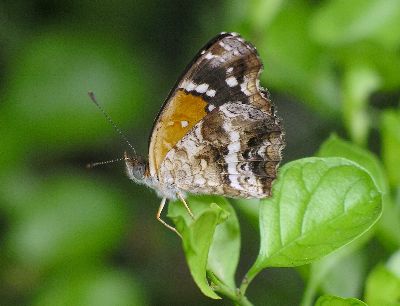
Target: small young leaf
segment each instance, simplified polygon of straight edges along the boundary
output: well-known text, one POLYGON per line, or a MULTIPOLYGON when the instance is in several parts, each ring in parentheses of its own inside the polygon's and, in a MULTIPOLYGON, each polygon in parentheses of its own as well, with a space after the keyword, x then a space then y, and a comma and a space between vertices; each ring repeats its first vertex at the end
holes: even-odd
POLYGON ((365 295, 365 299, 367 303, 371 306, 396 306, 400 305, 400 278, 394 274, 386 267, 382 264, 380 264, 374 268, 370 274, 367 279, 365 295))
POLYGON ((261 243, 259 255, 256 262, 249 272, 247 277, 252 278, 262 269, 266 267, 286 267, 306 264, 324 256, 355 239, 371 227, 377 220, 381 212, 381 194, 368 173, 356 164, 343 158, 306 158, 289 163, 282 167, 277 181, 273 188, 273 197, 263 201, 260 205, 260 221, 261 243))
POLYGON ((316 303, 315 306, 368 306, 365 303, 355 298, 344 298, 333 296, 328 295, 324 295, 319 298, 316 303))
POLYGON ((236 289, 235 280, 235 273, 239 261, 240 249, 240 234, 239 223, 235 212, 233 208, 225 198, 209 196, 207 197, 202 197, 206 199, 208 203, 217 203, 222 208, 229 213, 229 217, 224 220, 224 222, 218 225, 215 231, 214 236, 209 253, 208 262, 208 267, 224 284, 233 289, 236 289))
POLYGON ((234 276, 239 258, 240 246, 240 237, 238 221, 235 213, 228 201, 223 198, 214 196, 204 196, 200 197, 188 197, 188 203, 195 216, 196 220, 192 220, 183 205, 178 202, 170 203, 168 217, 172 218, 178 230, 182 234, 183 240, 183 246, 188 265, 193 278, 200 289, 205 295, 214 298, 219 298, 210 287, 206 277, 207 269, 209 269, 218 279, 231 288, 235 288, 234 276))

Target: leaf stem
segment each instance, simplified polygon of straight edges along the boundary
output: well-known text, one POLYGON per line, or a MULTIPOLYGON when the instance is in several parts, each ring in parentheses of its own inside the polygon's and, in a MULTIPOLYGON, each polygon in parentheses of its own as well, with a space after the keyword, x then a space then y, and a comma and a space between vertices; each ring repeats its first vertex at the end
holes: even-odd
POLYGON ((313 303, 318 287, 317 283, 316 282, 312 276, 308 281, 304 292, 303 295, 302 300, 300 305, 303 306, 309 306, 313 305, 313 303))
POLYGON ((212 271, 208 270, 207 271, 207 275, 210 280, 211 280, 213 287, 214 291, 215 291, 227 297, 233 301, 234 301, 235 305, 242 306, 253 306, 253 305, 242 293, 239 289, 234 290, 223 283, 212 271))
POLYGON ((247 288, 251 282, 262 269, 259 269, 257 266, 257 260, 255 263, 246 274, 242 280, 240 287, 240 293, 244 296, 246 292, 247 288))

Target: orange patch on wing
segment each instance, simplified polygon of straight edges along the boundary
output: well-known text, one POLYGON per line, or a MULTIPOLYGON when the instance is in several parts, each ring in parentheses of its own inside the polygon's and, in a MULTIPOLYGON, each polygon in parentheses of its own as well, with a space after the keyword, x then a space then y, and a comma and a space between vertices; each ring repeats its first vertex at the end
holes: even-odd
POLYGON ((158 170, 166 155, 177 143, 180 139, 192 129, 194 125, 200 121, 206 114, 205 110, 207 103, 200 97, 185 93, 183 90, 178 90, 171 100, 168 103, 161 114, 155 127, 153 132, 149 150, 149 162, 151 175, 155 175, 158 170))

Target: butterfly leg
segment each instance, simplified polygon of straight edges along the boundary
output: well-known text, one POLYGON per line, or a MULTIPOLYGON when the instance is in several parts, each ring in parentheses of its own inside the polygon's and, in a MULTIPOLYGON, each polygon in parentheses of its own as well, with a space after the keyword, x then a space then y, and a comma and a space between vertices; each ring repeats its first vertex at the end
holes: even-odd
POLYGON ((163 209, 168 202, 167 198, 163 198, 160 205, 156 215, 156 219, 169 229, 175 232, 178 236, 182 238, 181 234, 173 227, 168 224, 163 220, 161 218, 161 214, 163 210, 163 209))
POLYGON ((180 200, 181 200, 189 214, 193 220, 195 219, 194 216, 187 203, 180 192, 178 192, 177 195, 180 200))

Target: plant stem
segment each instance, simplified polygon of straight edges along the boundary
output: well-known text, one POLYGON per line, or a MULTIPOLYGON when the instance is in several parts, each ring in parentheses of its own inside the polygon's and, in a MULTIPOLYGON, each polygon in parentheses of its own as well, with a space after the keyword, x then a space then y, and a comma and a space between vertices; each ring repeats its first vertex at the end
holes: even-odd
POLYGON ((247 297, 242 294, 240 290, 237 289, 235 290, 231 288, 226 285, 217 277, 215 275, 212 271, 207 271, 208 278, 209 278, 214 286, 214 290, 219 293, 227 297, 233 301, 234 301, 235 305, 242 306, 253 306, 253 305, 247 298, 247 297))
POLYGON ((303 306, 309 306, 313 305, 313 301, 316 294, 317 289, 317 285, 313 278, 310 278, 307 283, 305 290, 303 294, 302 300, 300 305, 303 306))
POLYGON ((240 293, 243 295, 245 295, 247 288, 251 282, 260 271, 260 269, 254 264, 246 274, 243 279, 240 286, 240 293))

